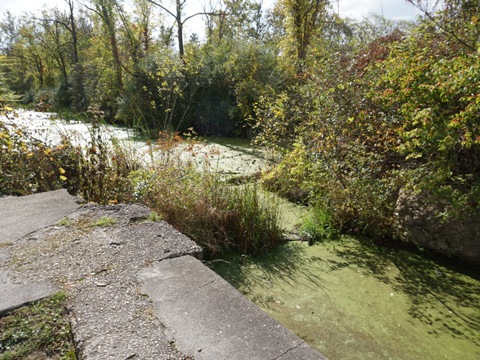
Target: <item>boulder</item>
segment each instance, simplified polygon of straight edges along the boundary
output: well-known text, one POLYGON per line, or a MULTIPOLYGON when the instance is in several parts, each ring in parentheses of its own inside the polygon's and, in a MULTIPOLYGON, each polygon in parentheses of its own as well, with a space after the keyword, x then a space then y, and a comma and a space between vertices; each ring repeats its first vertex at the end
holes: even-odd
POLYGON ((396 205, 396 221, 402 238, 414 243, 418 246, 432 250, 445 255, 455 257, 476 265, 480 264, 480 211, 478 210, 463 214, 458 217, 446 220, 442 219, 438 214, 445 213, 449 209, 450 205, 445 203, 433 202, 426 194, 414 194, 401 190, 396 205))

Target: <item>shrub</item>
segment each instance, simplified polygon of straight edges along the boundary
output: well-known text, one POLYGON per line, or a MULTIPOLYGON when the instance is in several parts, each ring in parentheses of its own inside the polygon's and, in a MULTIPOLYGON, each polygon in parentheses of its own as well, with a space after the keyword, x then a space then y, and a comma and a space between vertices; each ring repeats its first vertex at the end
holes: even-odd
POLYGON ((49 147, 28 135, 23 130, 16 127, 8 128, 5 124, 0 121, 0 193, 5 194, 23 195, 57 189, 62 187, 62 174, 63 170, 62 165, 55 157, 55 152, 60 149, 49 147))

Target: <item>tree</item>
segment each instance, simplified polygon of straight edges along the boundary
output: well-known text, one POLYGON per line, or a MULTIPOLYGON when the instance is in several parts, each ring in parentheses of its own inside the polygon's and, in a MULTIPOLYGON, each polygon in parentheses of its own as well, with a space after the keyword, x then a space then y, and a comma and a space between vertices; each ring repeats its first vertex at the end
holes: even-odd
POLYGON ((114 67, 116 88, 119 93, 123 88, 122 64, 120 56, 120 52, 117 39, 116 16, 114 9, 115 6, 119 6, 115 0, 92 0, 94 8, 86 7, 97 14, 101 20, 104 32, 107 34, 109 44, 112 56, 114 67))
POLYGON ((186 5, 186 0, 175 0, 175 10, 173 11, 169 10, 168 8, 156 1, 148 0, 151 3, 159 7, 174 19, 175 25, 177 29, 177 35, 179 55, 182 60, 185 54, 184 41, 184 35, 183 31, 185 23, 189 20, 197 16, 206 15, 218 15, 217 13, 204 11, 195 13, 184 18, 184 12, 186 5))
POLYGON ((296 59, 298 72, 302 72, 302 67, 307 55, 307 51, 312 41, 313 37, 317 35, 322 26, 322 21, 325 17, 328 1, 324 0, 281 0, 278 4, 283 7, 285 12, 287 33, 289 34, 294 51, 294 55, 296 59))
POLYGON ((265 32, 266 25, 263 20, 262 3, 250 0, 223 0, 223 5, 221 9, 216 9, 213 15, 208 15, 208 40, 210 43, 214 42, 218 44, 225 38, 232 40, 239 41, 245 39, 260 40, 265 32))

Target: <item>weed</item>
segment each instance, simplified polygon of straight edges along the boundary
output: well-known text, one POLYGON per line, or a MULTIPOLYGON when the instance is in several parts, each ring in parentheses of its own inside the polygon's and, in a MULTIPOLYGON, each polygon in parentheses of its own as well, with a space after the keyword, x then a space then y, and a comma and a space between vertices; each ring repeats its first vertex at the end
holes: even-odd
POLYGON ((147 219, 147 221, 154 222, 163 220, 162 216, 159 214, 153 211, 151 211, 147 219))
POLYGON ((59 226, 63 226, 67 227, 72 225, 71 221, 69 220, 71 219, 65 218, 61 220, 56 224, 59 226))
POLYGON ((92 227, 108 227, 113 225, 116 224, 116 219, 107 216, 103 216, 95 221, 89 226, 92 227))
POLYGON ((338 230, 334 227, 332 223, 331 216, 326 209, 318 205, 310 207, 308 214, 303 220, 300 230, 301 235, 311 244, 315 242, 327 240, 334 240, 338 238, 339 234, 338 230))
POLYGON ((67 319, 65 307, 66 295, 65 293, 60 292, 42 301, 33 303, 11 312, 5 316, 0 318, 0 358, 5 360, 14 359, 37 359, 58 358, 67 360, 72 359, 76 359, 75 351, 71 337, 70 325, 67 319))
POLYGON ((211 173, 198 171, 191 165, 178 163, 174 166, 159 167, 155 170, 141 170, 131 174, 134 191, 137 200, 142 202, 158 213, 168 222, 202 246, 207 257, 214 257, 225 251, 235 251, 241 253, 257 253, 272 249, 283 241, 282 231, 278 224, 278 208, 272 200, 265 197, 260 200, 259 191, 255 185, 250 185, 235 187, 219 180, 219 176, 211 173))

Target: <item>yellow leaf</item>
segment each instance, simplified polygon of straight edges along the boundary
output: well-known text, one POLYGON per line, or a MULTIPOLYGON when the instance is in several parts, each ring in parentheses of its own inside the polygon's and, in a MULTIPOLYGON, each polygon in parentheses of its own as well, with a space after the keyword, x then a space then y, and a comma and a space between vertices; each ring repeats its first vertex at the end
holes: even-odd
POLYGON ((65 174, 66 171, 61 167, 59 169, 60 174, 65 174))
POLYGON ((62 175, 61 174, 59 178, 63 181, 66 181, 67 179, 68 178, 62 175))

